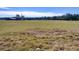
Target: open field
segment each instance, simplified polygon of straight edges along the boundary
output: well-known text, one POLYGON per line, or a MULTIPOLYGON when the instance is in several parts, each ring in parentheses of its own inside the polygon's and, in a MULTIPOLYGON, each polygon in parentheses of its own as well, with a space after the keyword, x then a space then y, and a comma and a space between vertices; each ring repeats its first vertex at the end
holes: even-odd
POLYGON ((42 20, 27 20, 13 21, 15 20, 8 21, 4 20, 0 20, 0 50, 7 50, 11 51, 9 50, 16 51, 58 51, 62 50, 62 51, 66 50, 64 51, 79 51, 79 21, 59 21, 45 20, 46 21, 42 20))

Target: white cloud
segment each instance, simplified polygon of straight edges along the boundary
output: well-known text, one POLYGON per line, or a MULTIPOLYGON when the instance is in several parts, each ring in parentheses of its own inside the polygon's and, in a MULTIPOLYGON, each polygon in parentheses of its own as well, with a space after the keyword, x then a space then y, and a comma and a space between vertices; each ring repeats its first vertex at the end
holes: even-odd
POLYGON ((79 0, 0 0, 0 6, 3 6, 6 7, 4 6, 9 7, 79 7, 79 0))
POLYGON ((58 13, 46 12, 40 12, 28 11, 0 11, 0 15, 1 15, 5 16, 3 15, 10 16, 15 16, 16 14, 20 14, 21 16, 21 14, 27 17, 35 17, 48 16, 59 16, 64 14, 58 13))

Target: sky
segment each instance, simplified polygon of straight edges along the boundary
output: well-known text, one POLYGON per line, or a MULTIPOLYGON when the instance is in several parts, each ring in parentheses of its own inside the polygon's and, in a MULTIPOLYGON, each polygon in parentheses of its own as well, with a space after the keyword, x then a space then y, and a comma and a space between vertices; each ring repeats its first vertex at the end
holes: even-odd
POLYGON ((16 15, 17 14, 21 15, 21 14, 25 16, 26 17, 35 17, 48 16, 60 16, 67 13, 76 14, 78 14, 79 12, 79 7, 0 7, 0 17, 12 17, 16 15))

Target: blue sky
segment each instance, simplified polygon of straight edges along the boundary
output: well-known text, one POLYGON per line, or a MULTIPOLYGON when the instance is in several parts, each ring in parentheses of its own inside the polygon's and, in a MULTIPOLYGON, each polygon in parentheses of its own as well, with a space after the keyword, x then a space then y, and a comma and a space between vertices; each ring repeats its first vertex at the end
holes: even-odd
POLYGON ((27 17, 33 17, 46 16, 55 16, 62 15, 68 13, 73 13, 78 14, 79 12, 79 7, 0 7, 0 16, 3 17, 11 16, 11 17, 16 15, 17 14, 22 14, 27 17))

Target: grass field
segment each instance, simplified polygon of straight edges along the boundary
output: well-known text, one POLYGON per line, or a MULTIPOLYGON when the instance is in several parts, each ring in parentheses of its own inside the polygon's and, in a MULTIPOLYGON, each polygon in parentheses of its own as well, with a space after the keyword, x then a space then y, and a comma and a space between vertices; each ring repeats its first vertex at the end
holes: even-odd
POLYGON ((62 50, 65 51, 63 50, 68 51, 79 51, 79 41, 78 43, 79 39, 79 21, 59 21, 45 20, 46 21, 42 20, 33 20, 35 21, 31 20, 30 21, 28 20, 23 20, 17 21, 11 20, 13 21, 0 20, 0 50, 1 50, 5 51, 3 50, 20 51, 58 51, 62 50))

